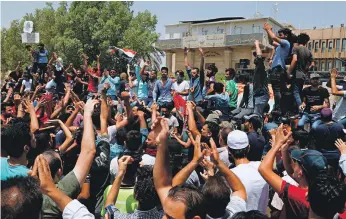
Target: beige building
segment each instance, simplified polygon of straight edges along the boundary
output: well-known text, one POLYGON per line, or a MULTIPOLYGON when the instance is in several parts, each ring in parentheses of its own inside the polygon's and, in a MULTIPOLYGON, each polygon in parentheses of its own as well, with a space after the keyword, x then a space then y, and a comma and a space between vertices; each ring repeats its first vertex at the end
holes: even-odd
POLYGON ((249 63, 248 68, 254 68, 254 58, 252 54, 255 50, 254 45, 254 40, 259 40, 265 56, 270 54, 271 48, 269 44, 267 35, 263 28, 264 23, 267 22, 273 26, 273 31, 276 32, 284 26, 275 20, 269 17, 265 18, 259 18, 247 19, 240 17, 228 17, 226 18, 219 18, 206 20, 192 21, 182 21, 178 24, 168 25, 165 26, 165 35, 163 40, 158 40, 156 46, 166 52, 166 64, 170 72, 174 72, 180 69, 185 69, 184 64, 184 48, 187 47, 190 51, 188 57, 189 65, 199 67, 200 61, 199 47, 203 48, 205 55, 205 67, 211 64, 215 64, 218 68, 220 72, 224 72, 226 68, 231 67, 237 69, 242 68, 241 59, 249 63))
POLYGON ((310 36, 310 40, 307 46, 311 51, 315 59, 316 70, 321 71, 328 71, 333 68, 337 68, 341 71, 346 71, 346 29, 343 23, 339 27, 334 27, 318 29, 305 29, 297 31, 296 30, 296 34, 302 33, 306 33, 310 36))

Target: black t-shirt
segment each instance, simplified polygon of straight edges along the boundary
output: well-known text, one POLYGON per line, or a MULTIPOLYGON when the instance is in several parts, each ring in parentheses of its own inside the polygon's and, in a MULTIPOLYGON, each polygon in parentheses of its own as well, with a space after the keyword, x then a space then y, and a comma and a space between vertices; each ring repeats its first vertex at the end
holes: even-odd
POLYGON ((312 60, 313 62, 313 57, 309 49, 304 46, 297 46, 292 49, 292 55, 297 55, 297 61, 293 74, 295 74, 295 78, 305 78, 305 74, 309 71, 309 65, 310 67, 312 60))
MULTIPOLYGON (((312 106, 318 105, 322 105, 324 104, 324 100, 325 98, 329 98, 329 94, 327 89, 322 87, 320 87, 316 90, 311 90, 312 86, 311 86, 304 88, 302 92, 303 96, 306 100, 306 107, 304 111, 304 112, 311 113, 312 113, 311 111, 310 110, 312 106)), ((317 113, 318 112, 312 112, 315 113, 317 113)))
POLYGON ((269 94, 268 85, 268 80, 267 73, 265 70, 264 61, 262 56, 257 56, 254 62, 256 66, 255 69, 253 81, 254 89, 253 87, 254 92, 254 96, 261 96, 267 94, 269 94))

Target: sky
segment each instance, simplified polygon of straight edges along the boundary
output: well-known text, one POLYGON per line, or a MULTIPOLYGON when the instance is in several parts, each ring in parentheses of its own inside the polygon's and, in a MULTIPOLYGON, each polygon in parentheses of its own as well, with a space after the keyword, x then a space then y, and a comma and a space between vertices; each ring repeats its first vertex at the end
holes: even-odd
MULTIPOLYGON (((245 1, 221 2, 215 1, 203 2, 191 1, 187 2, 175 1, 136 1, 132 7, 135 12, 147 10, 156 15, 158 20, 156 31, 161 34, 161 39, 164 35, 165 29, 164 25, 169 24, 175 24, 185 20, 200 20, 221 17, 229 17, 238 16, 248 18, 254 17, 257 4, 257 10, 265 17, 275 17, 274 8, 275 1, 270 2, 266 1, 245 1)), ((279 22, 291 23, 297 29, 304 29, 316 27, 319 28, 333 26, 338 28, 342 23, 346 24, 346 18, 345 14, 346 8, 346 1, 340 2, 325 1, 315 2, 310 1, 306 2, 298 2, 278 1, 278 10, 276 18, 279 22)), ((42 8, 46 5, 44 1, 28 1, 24 2, 6 1, 1 1, 1 27, 9 27, 12 20, 19 19, 27 13, 33 13, 36 8, 42 8)), ((54 2, 53 6, 57 7, 58 3, 54 2)))

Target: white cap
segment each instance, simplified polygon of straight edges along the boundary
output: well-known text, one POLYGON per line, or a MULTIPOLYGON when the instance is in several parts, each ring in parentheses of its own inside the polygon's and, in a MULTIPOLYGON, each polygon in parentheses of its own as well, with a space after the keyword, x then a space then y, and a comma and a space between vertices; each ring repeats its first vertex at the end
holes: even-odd
POLYGON ((233 149, 237 150, 245 148, 248 146, 249 146, 249 142, 247 134, 245 132, 238 130, 236 130, 229 133, 227 139, 227 144, 230 149, 233 149))

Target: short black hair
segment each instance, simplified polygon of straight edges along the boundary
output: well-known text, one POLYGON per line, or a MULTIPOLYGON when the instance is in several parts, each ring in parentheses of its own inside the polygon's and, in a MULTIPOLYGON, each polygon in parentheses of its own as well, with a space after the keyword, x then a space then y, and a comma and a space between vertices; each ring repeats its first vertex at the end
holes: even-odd
POLYGON ((40 47, 44 47, 44 44, 43 43, 39 43, 38 46, 40 47))
POLYGON ((219 129, 219 124, 217 124, 214 122, 206 121, 205 123, 208 127, 209 130, 212 134, 212 136, 214 140, 218 139, 219 129))
POLYGON ((42 153, 42 154, 47 161, 49 165, 51 173, 53 180, 58 170, 63 168, 62 165, 62 161, 59 154, 56 152, 52 150, 48 150, 42 153))
POLYGON ((278 30, 278 33, 282 33, 286 35, 291 35, 292 33, 292 31, 288 28, 282 28, 278 30))
POLYGON ((218 69, 215 64, 212 64, 208 66, 207 69, 212 71, 212 73, 216 74, 218 71, 218 69))
POLYGON ((223 92, 224 86, 222 83, 216 82, 214 85, 214 89, 216 93, 222 93, 223 92))
POLYGON ((6 219, 26 218, 29 219, 36 219, 40 217, 43 201, 43 197, 40 188, 39 181, 32 177, 29 176, 25 177, 18 177, 10 178, 5 181, 1 181, 1 218, 6 219))
POLYGON ((144 166, 138 168, 136 176, 136 182, 134 188, 134 193, 135 199, 139 202, 139 206, 140 204, 142 210, 149 210, 153 208, 159 204, 160 203, 158 195, 156 191, 153 179, 153 166, 148 165, 144 165, 144 166))
POLYGON ((255 117, 251 117, 248 121, 251 125, 252 124, 253 127, 256 132, 257 130, 262 128, 262 122, 260 118, 261 117, 253 116, 255 117))
POLYGON ((309 143, 309 132, 305 131, 307 130, 302 130, 301 129, 294 131, 292 134, 293 139, 297 141, 299 141, 299 147, 302 149, 307 147, 309 143))
POLYGON ((306 45, 310 39, 309 35, 306 34, 306 33, 302 33, 298 35, 297 38, 297 43, 299 44, 306 45))
POLYGON ((193 186, 189 185, 179 185, 175 186, 170 189, 167 197, 173 200, 174 201, 178 201, 183 203, 186 207, 185 218, 192 218, 195 216, 199 216, 203 219, 206 217, 206 213, 205 200, 204 196, 201 194, 200 190, 193 186))
POLYGON ((247 212, 243 211, 244 212, 239 212, 233 215, 232 219, 269 219, 269 217, 261 212, 257 210, 251 210, 247 212))
POLYGON ((235 159, 237 159, 246 158, 248 154, 249 150, 249 146, 246 147, 242 149, 233 149, 229 148, 229 151, 235 159))
POLYGON ((137 151, 141 145, 142 143, 142 135, 139 131, 135 130, 130 130, 126 135, 126 148, 132 151, 137 151))
POLYGON ((8 126, 7 126, 2 130, 1 137, 1 144, 5 149, 9 155, 10 156, 16 158, 18 158, 23 154, 25 145, 31 146, 31 140, 32 138, 30 134, 30 126, 26 123, 22 122, 18 122, 8 126))
POLYGON ((215 218, 219 218, 223 216, 225 212, 225 210, 227 206, 230 201, 230 197, 231 193, 229 188, 226 184, 224 180, 218 174, 214 176, 209 176, 208 180, 207 180, 202 188, 202 193, 206 201, 207 214, 212 217, 215 218))
POLYGON ((36 148, 40 150, 41 151, 48 149, 49 149, 50 145, 49 145, 51 138, 50 133, 47 131, 39 131, 35 133, 36 144, 36 148))
POLYGON ((168 74, 168 67, 162 67, 161 69, 161 73, 163 70, 166 70, 168 74))
POLYGON ((342 183, 338 182, 338 180, 332 177, 327 176, 327 172, 316 177, 316 180, 309 184, 308 190, 308 197, 311 209, 318 215, 325 218, 332 218, 336 213, 341 212, 344 208, 346 200, 346 185, 342 183))
POLYGON ((194 67, 190 70, 196 70, 198 74, 200 71, 201 70, 197 67, 194 67))
POLYGON ((234 78, 236 74, 236 73, 235 69, 231 68, 227 68, 225 71, 225 72, 229 72, 231 77, 234 78))

